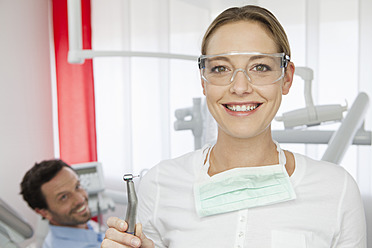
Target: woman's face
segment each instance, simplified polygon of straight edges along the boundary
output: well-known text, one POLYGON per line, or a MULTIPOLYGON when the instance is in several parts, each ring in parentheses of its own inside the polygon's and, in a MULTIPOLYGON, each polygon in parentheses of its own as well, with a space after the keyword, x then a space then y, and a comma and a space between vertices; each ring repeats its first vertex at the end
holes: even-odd
MULTIPOLYGON (((290 62, 284 77, 284 78, 275 83, 267 85, 259 86, 252 85, 248 80, 243 72, 237 73, 233 82, 227 86, 214 85, 202 80, 203 92, 206 97, 208 107, 210 112, 217 122, 219 127, 219 135, 224 134, 238 138, 251 138, 259 135, 266 131, 271 131, 270 124, 278 111, 281 101, 283 95, 288 93, 292 82, 294 70, 294 65, 290 62)), ((219 54, 233 52, 245 52, 278 53, 277 46, 260 24, 244 21, 226 24, 218 28, 210 38, 207 48, 207 55, 219 54)), ((240 68, 245 68, 246 61, 238 60, 233 62, 240 68)))

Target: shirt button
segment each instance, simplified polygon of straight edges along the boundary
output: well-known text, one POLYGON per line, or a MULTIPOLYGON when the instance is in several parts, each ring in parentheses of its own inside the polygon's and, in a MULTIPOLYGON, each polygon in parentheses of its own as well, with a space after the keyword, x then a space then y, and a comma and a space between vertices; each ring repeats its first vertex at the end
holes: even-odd
POLYGON ((238 236, 241 237, 245 236, 244 235, 243 231, 242 233, 241 231, 238 236))
POLYGON ((245 217, 243 215, 240 219, 241 222, 244 222, 245 221, 245 217))

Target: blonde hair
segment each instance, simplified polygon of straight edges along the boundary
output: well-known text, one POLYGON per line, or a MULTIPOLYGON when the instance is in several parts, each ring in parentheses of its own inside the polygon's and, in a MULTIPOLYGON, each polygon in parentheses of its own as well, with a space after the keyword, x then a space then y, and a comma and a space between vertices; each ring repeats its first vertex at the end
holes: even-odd
POLYGON ((207 48, 209 39, 218 28, 226 24, 241 21, 249 21, 259 23, 262 27, 266 29, 269 34, 276 44, 279 52, 283 52, 287 55, 291 56, 290 48, 287 36, 282 26, 276 18, 271 12, 264 8, 258 6, 252 5, 247 5, 242 7, 236 7, 230 8, 224 11, 219 15, 213 21, 208 28, 203 38, 202 42, 201 53, 204 55, 206 55, 207 48))

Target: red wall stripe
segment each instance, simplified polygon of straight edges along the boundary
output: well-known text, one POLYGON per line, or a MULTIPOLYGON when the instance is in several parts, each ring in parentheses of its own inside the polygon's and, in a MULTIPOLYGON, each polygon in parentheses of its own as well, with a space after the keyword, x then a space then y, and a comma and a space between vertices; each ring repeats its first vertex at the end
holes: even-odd
MULTIPOLYGON (((86 60, 84 64, 70 64, 67 62, 68 48, 68 29, 67 6, 67 0, 53 0, 53 21, 56 69, 58 108, 59 138, 60 146, 60 158, 71 164, 84 162, 97 161, 96 131, 93 69, 92 60, 86 60)), ((91 49, 91 11, 90 0, 81 0, 82 4, 83 49, 91 49)))

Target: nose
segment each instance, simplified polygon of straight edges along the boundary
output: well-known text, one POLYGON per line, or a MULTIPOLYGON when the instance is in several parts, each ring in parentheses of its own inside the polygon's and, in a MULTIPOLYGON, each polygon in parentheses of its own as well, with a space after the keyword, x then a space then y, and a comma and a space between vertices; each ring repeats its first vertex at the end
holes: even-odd
POLYGON ((251 80, 247 72, 243 69, 240 68, 235 70, 231 78, 232 85, 231 90, 233 92, 238 93, 236 94, 250 93, 252 90, 251 80), (239 74, 238 73, 238 72, 243 72, 239 74))
POLYGON ((86 200, 86 194, 85 194, 82 192, 76 192, 74 195, 74 201, 76 205, 78 205, 84 203, 86 200))

